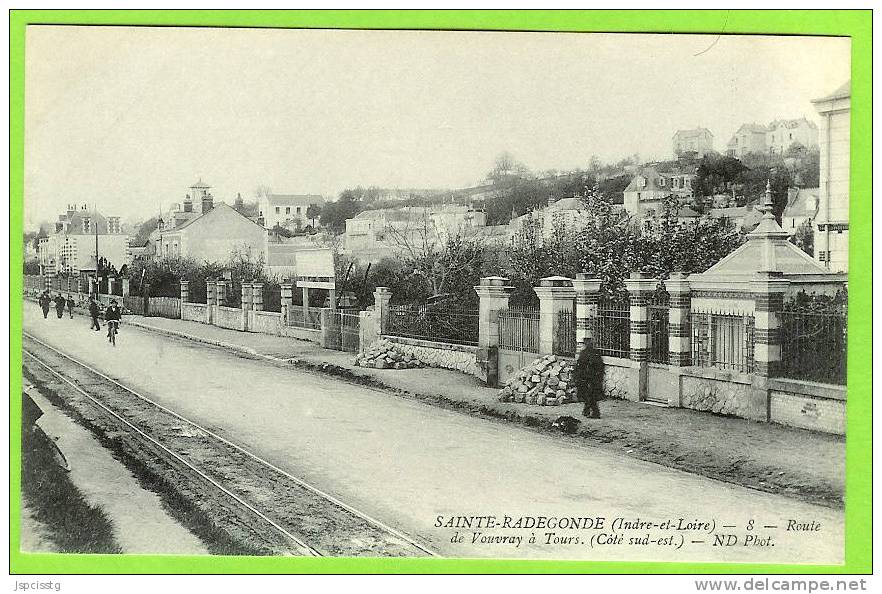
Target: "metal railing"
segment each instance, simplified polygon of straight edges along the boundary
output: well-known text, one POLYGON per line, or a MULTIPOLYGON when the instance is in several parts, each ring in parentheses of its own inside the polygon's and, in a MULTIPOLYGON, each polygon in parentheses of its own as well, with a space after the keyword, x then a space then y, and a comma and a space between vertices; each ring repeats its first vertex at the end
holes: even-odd
POLYGON ((306 329, 317 330, 321 330, 321 308, 309 307, 305 308, 302 306, 295 305, 288 308, 288 319, 285 321, 287 325, 306 329))
POLYGON ((477 310, 452 308, 443 306, 424 305, 401 305, 390 307, 383 331, 386 335, 465 345, 478 345, 479 318, 477 310))
POLYGON ((627 300, 615 300, 601 299, 598 305, 597 316, 590 321, 594 346, 602 355, 623 358, 628 358, 630 354, 630 307, 627 300))
POLYGON ((847 377, 847 313, 838 311, 824 312, 806 312, 784 311, 779 314, 781 347, 781 360, 777 375, 781 377, 844 385, 847 377))
POLYGON ((576 334, 575 330, 576 324, 576 320, 574 311, 568 310, 564 310, 557 313, 556 328, 553 344, 553 354, 563 356, 571 357, 575 356, 576 350, 576 334))
POLYGON ((690 316, 692 351, 692 365, 737 371, 750 374, 754 369, 754 318, 750 314, 723 312, 701 311, 691 311, 690 316))
POLYGON ((539 310, 531 307, 502 309, 498 313, 499 348, 510 350, 534 353, 539 353, 539 310))

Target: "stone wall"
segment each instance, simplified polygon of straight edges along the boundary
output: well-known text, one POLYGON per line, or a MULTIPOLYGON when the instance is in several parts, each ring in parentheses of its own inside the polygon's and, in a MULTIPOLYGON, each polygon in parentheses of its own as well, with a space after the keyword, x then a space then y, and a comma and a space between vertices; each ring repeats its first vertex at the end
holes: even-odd
POLYGON ((278 335, 282 335, 282 314, 277 312, 259 311, 251 311, 247 313, 248 317, 248 331, 262 333, 278 335))
POLYGON ((783 379, 772 379, 770 383, 770 420, 780 424, 836 434, 844 435, 846 428, 846 387, 812 383, 783 379))
POLYGON ((624 399, 635 401, 639 399, 639 385, 640 379, 639 364, 627 359, 605 356, 602 359, 605 365, 604 372, 604 380, 605 394, 607 398, 624 399))
POLYGON ((281 335, 286 337, 313 342, 313 343, 320 344, 321 340, 321 330, 316 330, 290 326, 281 326, 280 331, 281 335))
POLYGON ((691 367, 681 369, 679 402, 681 407, 702 411, 712 412, 718 414, 745 417, 749 416, 751 392, 752 388, 750 375, 735 373, 712 369, 691 367))
POLYGON ((185 302, 181 304, 181 319, 184 320, 194 321, 204 323, 208 323, 207 312, 209 307, 205 304, 185 302))
POLYGON ((483 379, 483 373, 478 366, 476 357, 478 348, 473 346, 456 345, 452 344, 389 336, 383 335, 384 338, 396 344, 396 349, 404 353, 408 353, 416 357, 421 361, 431 366, 455 370, 483 379))
POLYGON ((243 311, 238 308, 232 308, 224 306, 215 306, 214 325, 224 328, 236 330, 242 330, 245 328, 243 311))

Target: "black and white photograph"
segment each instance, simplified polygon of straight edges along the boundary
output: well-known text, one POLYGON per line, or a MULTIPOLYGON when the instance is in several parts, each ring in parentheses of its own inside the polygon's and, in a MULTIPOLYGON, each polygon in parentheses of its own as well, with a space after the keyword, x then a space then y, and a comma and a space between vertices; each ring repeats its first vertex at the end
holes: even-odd
POLYGON ((25 41, 23 336, 22 345, 21 552, 56 553, 551 560, 839 565, 845 563, 846 385, 850 178, 851 38, 823 36, 118 26, 29 25, 25 41))

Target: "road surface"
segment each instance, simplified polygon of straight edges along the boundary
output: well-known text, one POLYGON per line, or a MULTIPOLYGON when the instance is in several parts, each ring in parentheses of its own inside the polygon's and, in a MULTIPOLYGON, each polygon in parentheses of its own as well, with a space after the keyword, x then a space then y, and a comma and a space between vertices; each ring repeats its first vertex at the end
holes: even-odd
POLYGON ((103 332, 89 331, 87 319, 43 319, 35 304, 24 302, 24 327, 28 332, 354 506, 411 535, 421 537, 442 555, 453 557, 488 557, 839 564, 844 559, 843 512, 727 484, 599 450, 577 439, 537 433, 519 426, 472 417, 321 375, 247 359, 219 349, 123 325, 116 348, 109 346, 103 332), (576 530, 530 526, 539 517, 595 518, 593 527, 576 530), (465 527, 459 517, 493 516, 495 525, 465 527), (632 522, 633 529, 621 530, 623 521, 632 522))

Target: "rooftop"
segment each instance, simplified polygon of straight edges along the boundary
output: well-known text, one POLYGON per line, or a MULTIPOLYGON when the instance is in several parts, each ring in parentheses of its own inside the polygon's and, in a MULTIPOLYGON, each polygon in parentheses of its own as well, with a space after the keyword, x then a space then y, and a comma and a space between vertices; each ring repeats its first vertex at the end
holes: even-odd
POLYGON ((824 97, 812 100, 813 103, 842 99, 850 97, 850 79, 838 88, 829 95, 824 97))

